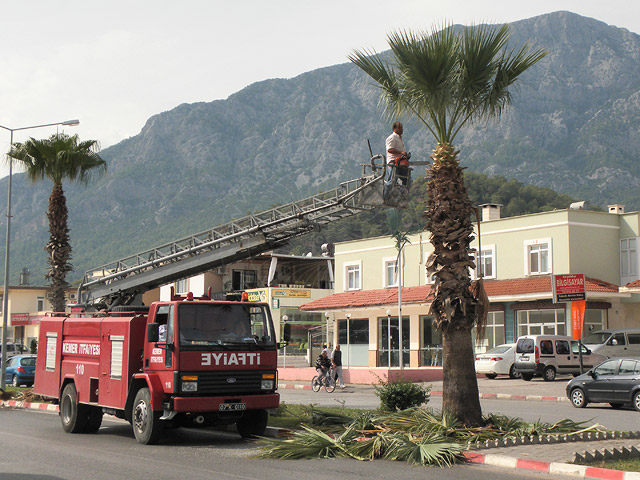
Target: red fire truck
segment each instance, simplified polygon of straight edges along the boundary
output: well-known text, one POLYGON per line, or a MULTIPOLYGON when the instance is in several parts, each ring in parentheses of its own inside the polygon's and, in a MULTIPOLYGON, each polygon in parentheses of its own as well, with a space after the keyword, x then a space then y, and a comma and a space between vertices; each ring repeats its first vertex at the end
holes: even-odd
POLYGON ((34 393, 59 400, 61 423, 67 433, 96 432, 101 426, 103 412, 131 422, 136 440, 144 444, 156 443, 165 427, 185 426, 189 427, 234 424, 242 437, 262 435, 266 429, 268 410, 278 407, 277 378, 277 343, 268 304, 209 300, 206 296, 195 300, 190 294, 185 298, 173 296, 171 301, 152 302, 147 312, 131 311, 132 307, 116 307, 112 312, 76 313, 45 317, 41 322, 34 393))

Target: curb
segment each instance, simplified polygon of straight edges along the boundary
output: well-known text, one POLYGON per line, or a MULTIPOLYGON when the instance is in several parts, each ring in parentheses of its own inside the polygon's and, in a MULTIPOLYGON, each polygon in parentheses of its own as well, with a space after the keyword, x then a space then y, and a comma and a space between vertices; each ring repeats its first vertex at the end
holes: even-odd
POLYGON ((54 404, 39 403, 19 401, 13 400, 7 400, 0 402, 0 406, 29 409, 40 410, 55 412, 59 412, 59 406, 54 404))
POLYGON ((465 452, 464 456, 468 462, 490 465, 503 468, 528 470, 557 475, 566 475, 581 478, 588 478, 608 480, 640 480, 640 472, 631 472, 579 465, 554 462, 549 462, 527 459, 522 459, 494 454, 482 454, 475 452, 465 452))

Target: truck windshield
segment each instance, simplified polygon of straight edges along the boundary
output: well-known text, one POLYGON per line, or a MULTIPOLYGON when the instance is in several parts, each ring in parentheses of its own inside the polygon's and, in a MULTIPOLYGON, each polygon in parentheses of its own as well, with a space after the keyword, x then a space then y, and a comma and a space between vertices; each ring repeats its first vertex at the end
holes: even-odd
POLYGON ((229 346, 236 345, 242 345, 249 348, 254 347, 266 346, 275 344, 275 337, 271 321, 265 307, 247 304, 210 304, 193 302, 195 303, 184 303, 179 306, 178 315, 180 342, 180 346, 209 345, 229 346))

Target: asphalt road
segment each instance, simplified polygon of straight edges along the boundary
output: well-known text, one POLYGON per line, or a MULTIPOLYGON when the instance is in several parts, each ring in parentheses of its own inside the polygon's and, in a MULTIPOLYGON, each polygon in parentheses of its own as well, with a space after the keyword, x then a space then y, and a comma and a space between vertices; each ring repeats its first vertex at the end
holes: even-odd
POLYGON ((256 452, 256 444, 242 440, 237 435, 199 430, 179 429, 167 432, 159 445, 145 446, 138 444, 133 437, 129 424, 106 417, 102 427, 97 434, 64 434, 57 414, 40 411, 0 409, 0 480, 58 480, 171 479, 205 480, 218 479, 241 480, 260 479, 297 480, 311 478, 333 478, 341 480, 383 478, 403 479, 476 480, 551 479, 560 477, 520 470, 509 470, 483 465, 461 465, 446 469, 415 467, 399 462, 380 461, 362 462, 347 459, 278 461, 251 458, 256 452))
MULTIPOLYGON (((598 423, 609 429, 616 430, 640 430, 640 413, 630 408, 616 410, 605 404, 589 404, 586 408, 580 409, 575 408, 568 402, 481 399, 483 414, 498 413, 513 417, 517 417, 527 421, 534 421, 541 420, 547 422, 552 422, 563 419, 570 419, 576 421, 588 421, 592 423, 598 423)), ((342 391, 338 390, 330 394, 322 390, 317 393, 309 390, 280 389, 281 401, 294 404, 313 404, 319 406, 343 406, 353 408, 377 408, 381 405, 379 399, 375 394, 373 387, 367 386, 351 386, 342 391)), ((553 395, 563 391, 565 382, 558 382, 554 385, 546 384, 527 384, 525 388, 540 389, 553 390, 553 395)), ((427 405, 437 410, 441 409, 443 397, 432 395, 427 405)), ((494 383, 497 392, 507 389, 498 383, 494 383)), ((517 389, 517 382, 523 381, 510 381, 517 389)), ((538 395, 544 394, 543 391, 534 393, 538 395)))

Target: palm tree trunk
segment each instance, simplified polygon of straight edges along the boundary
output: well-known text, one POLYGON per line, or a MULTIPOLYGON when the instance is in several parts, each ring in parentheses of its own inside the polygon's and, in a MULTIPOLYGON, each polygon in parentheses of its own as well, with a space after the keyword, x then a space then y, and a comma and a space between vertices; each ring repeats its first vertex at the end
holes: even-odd
POLYGON ((428 275, 435 275, 434 287, 435 293, 430 309, 436 325, 443 332, 443 410, 452 414, 467 425, 479 425, 483 421, 475 372, 471 330, 478 318, 479 306, 472 293, 469 269, 475 267, 471 254, 470 245, 473 238, 473 226, 471 217, 473 209, 464 184, 463 173, 457 158, 458 153, 451 144, 439 143, 432 155, 434 162, 428 173, 426 217, 434 252, 428 263, 428 275))
POLYGON ((50 281, 52 307, 54 312, 64 312, 66 305, 65 293, 69 285, 66 281, 66 275, 72 270, 72 266, 69 262, 71 258, 71 246, 69 240, 68 217, 68 210, 66 204, 66 200, 61 183, 54 183, 49 200, 49 208, 47 214, 49 225, 50 239, 45 249, 48 253, 49 270, 46 276, 50 281))

